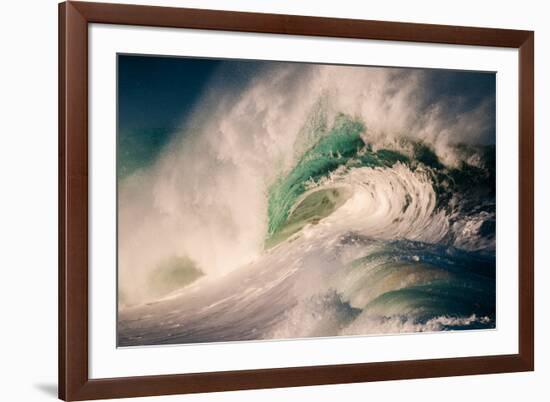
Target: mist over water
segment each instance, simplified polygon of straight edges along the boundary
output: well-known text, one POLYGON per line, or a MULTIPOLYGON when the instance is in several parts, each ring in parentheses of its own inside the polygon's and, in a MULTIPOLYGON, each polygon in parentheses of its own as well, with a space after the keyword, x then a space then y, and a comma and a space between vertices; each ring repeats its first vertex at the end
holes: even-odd
POLYGON ((223 70, 155 162, 119 180, 119 345, 200 342, 494 327, 495 220, 494 95, 470 97, 443 89, 444 73, 425 70, 308 65, 281 63, 260 69, 242 85, 225 84, 223 70), (177 284, 160 287, 171 291, 161 295, 152 277, 177 284))

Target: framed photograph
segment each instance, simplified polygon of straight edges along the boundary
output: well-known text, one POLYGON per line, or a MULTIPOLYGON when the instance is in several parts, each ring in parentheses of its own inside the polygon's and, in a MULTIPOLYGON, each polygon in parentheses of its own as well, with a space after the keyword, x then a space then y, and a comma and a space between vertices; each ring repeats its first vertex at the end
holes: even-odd
POLYGON ((59 397, 66 401, 525 371, 534 370, 533 228, 534 32, 525 31, 96 3, 64 2, 59 7, 59 397))

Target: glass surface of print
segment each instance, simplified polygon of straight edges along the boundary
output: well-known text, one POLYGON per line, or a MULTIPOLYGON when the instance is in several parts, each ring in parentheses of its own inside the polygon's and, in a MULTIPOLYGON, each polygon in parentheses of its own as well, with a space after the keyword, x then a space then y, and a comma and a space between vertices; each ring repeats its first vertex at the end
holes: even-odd
POLYGON ((117 156, 118 206, 118 346, 133 346, 459 330, 496 328, 495 193, 495 116, 496 74, 462 71, 118 55, 118 127, 117 156))

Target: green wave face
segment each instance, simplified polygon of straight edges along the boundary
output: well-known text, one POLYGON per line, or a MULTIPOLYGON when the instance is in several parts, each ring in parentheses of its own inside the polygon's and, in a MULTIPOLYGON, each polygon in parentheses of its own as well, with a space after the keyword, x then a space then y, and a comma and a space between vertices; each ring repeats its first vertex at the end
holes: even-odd
MULTIPOLYGON (((494 190, 495 172, 494 145, 484 146, 467 146, 459 144, 455 146, 454 151, 462 155, 477 155, 483 163, 481 167, 470 165, 463 161, 459 166, 451 167, 445 166, 430 147, 422 142, 402 137, 399 144, 412 153, 408 156, 394 150, 388 149, 373 150, 372 146, 364 141, 362 136, 366 131, 364 122, 340 113, 336 118, 332 128, 328 129, 326 124, 314 124, 309 133, 304 133, 312 144, 300 146, 305 150, 289 172, 281 176, 268 188, 268 227, 265 243, 267 249, 276 245, 299 231, 308 224, 315 224, 339 208, 351 196, 345 188, 318 189, 303 197, 307 191, 312 191, 319 182, 338 169, 345 170, 364 167, 385 167, 390 168, 399 162, 414 170, 421 168, 431 176, 433 188, 437 198, 437 208, 451 211, 453 195, 458 194, 464 200, 461 213, 485 211, 490 212, 494 211, 494 190)), ((482 229, 489 232, 494 231, 494 227, 489 220, 482 229)))
POLYGON ((338 168, 390 166, 399 161, 406 162, 408 158, 397 152, 385 149, 373 152, 370 146, 363 141, 361 134, 366 130, 363 123, 346 115, 340 114, 335 120, 333 127, 326 134, 317 136, 322 137, 304 153, 290 172, 284 177, 279 178, 269 189, 268 214, 268 231, 266 241, 266 248, 272 247, 298 231, 307 224, 316 223, 321 219, 329 215, 346 201, 349 196, 344 189, 336 189, 314 192, 296 205, 300 197, 308 190, 309 186, 314 185, 338 168))
POLYGON ((281 226, 266 241, 266 248, 269 248, 283 241, 295 233, 299 232, 306 224, 316 224, 322 219, 328 216, 339 207, 344 204, 351 194, 344 188, 330 188, 316 191, 310 194, 299 203, 296 208, 289 213, 287 218, 281 226))

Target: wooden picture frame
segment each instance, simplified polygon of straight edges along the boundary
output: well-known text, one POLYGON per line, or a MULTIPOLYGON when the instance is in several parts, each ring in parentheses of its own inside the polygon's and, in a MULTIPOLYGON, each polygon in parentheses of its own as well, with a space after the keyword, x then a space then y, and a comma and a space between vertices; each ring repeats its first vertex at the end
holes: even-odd
POLYGON ((311 17, 145 6, 76 2, 66 2, 59 5, 59 397, 64 400, 81 400, 284 387, 511 372, 534 370, 534 107, 534 32, 528 31, 311 17), (502 47, 519 49, 519 262, 519 354, 507 355, 319 366, 119 378, 90 379, 88 371, 88 212, 88 27, 90 23, 198 29, 364 39, 502 47))

